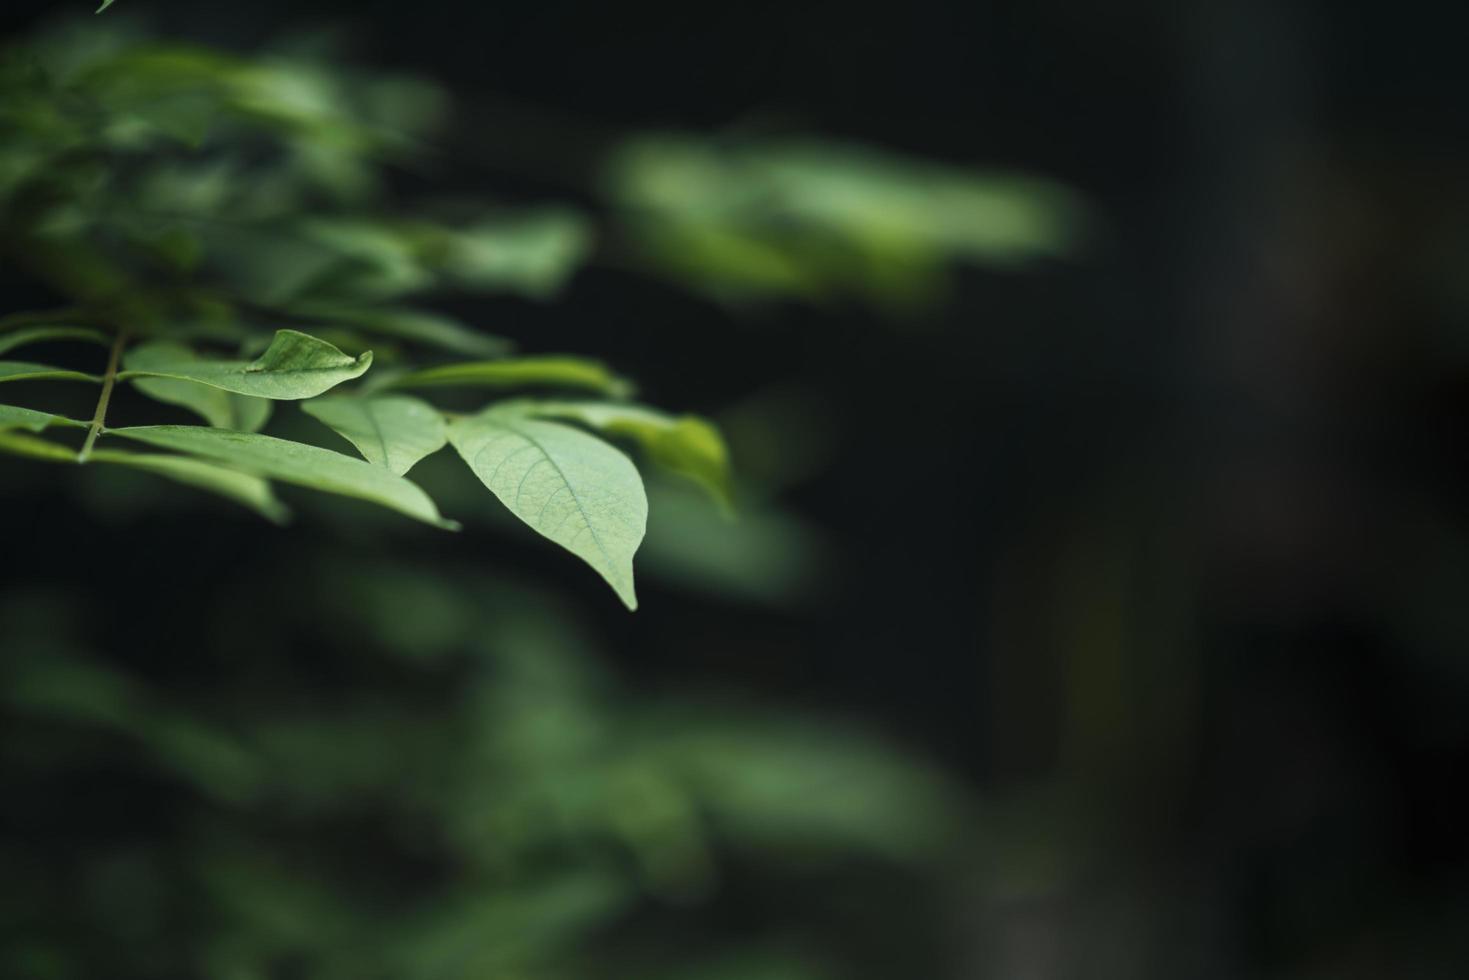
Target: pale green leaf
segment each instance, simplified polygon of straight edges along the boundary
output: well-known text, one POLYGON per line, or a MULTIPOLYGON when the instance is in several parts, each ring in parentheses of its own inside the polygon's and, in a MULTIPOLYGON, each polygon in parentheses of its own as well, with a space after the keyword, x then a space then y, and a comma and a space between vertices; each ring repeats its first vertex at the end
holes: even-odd
POLYGON ((212 460, 233 468, 309 488, 367 500, 433 525, 453 529, 458 525, 441 518, 432 500, 416 485, 377 466, 336 452, 264 435, 197 426, 166 425, 109 429, 107 434, 124 437, 159 447, 212 460))
POLYGON ((258 476, 184 457, 153 454, 135 454, 97 448, 92 453, 88 461, 121 465, 154 473, 193 487, 215 493, 251 509, 274 523, 283 523, 289 518, 289 511, 275 495, 269 483, 258 476))
POLYGON ((615 396, 624 396, 632 391, 631 383, 615 374, 606 366, 596 361, 568 356, 537 356, 444 365, 412 372, 393 381, 393 387, 461 386, 500 388, 544 387, 584 389, 615 396))
POLYGON ((421 459, 443 447, 446 441, 446 428, 443 416, 431 405, 410 396, 385 395, 372 397, 334 396, 304 402, 301 409, 331 428, 358 448, 366 459, 401 476, 421 459))
POLYGON ((731 473, 728 448, 719 430, 708 420, 692 415, 672 416, 648 407, 634 404, 525 401, 509 406, 531 415, 576 421, 613 437, 621 437, 635 441, 654 463, 690 479, 705 489, 726 511, 732 507, 731 473))
POLYGON ((493 409, 449 423, 448 439, 476 475, 513 513, 539 533, 573 552, 587 562, 610 584, 630 610, 637 608, 632 559, 644 536, 647 517, 647 501, 642 482, 633 463, 615 447, 576 428, 493 409))
POLYGON ((22 407, 6 405, 0 405, 0 430, 15 429, 26 429, 33 432, 39 432, 51 425, 87 428, 88 423, 22 407))
MULTIPOLYGON (((183 407, 197 413, 213 426, 247 432, 259 431, 269 419, 273 405, 269 399, 249 396, 195 381, 186 381, 168 377, 133 376, 132 383, 139 391, 159 401, 183 407)), ((169 341, 154 341, 128 351, 123 363, 130 372, 146 372, 153 369, 169 371, 180 365, 195 363, 208 364, 187 346, 169 341)))
POLYGON ((345 381, 360 377, 372 364, 371 350, 353 358, 326 342, 296 330, 278 330, 268 349, 254 362, 190 360, 152 365, 145 369, 130 369, 121 373, 120 378, 159 377, 200 383, 240 394, 280 400, 294 400, 314 397, 345 381))
POLYGON ((102 378, 94 375, 36 363, 13 361, 0 361, 0 383, 11 381, 34 380, 71 380, 101 383, 102 378))
POLYGON ((80 340, 93 342, 106 346, 110 340, 101 332, 91 328, 68 326, 38 326, 22 329, 0 337, 0 355, 28 344, 69 340, 80 340))

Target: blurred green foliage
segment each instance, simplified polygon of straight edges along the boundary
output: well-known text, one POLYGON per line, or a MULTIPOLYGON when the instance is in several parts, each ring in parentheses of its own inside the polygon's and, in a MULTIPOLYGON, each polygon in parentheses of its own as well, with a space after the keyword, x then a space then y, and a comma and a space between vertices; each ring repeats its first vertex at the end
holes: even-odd
POLYGON ((610 197, 623 209, 629 232, 652 267, 716 298, 730 302, 786 297, 820 301, 847 294, 896 311, 931 303, 947 290, 949 267, 960 262, 1009 267, 1072 253, 1086 232, 1087 214, 1076 194, 1057 184, 1033 177, 977 174, 855 146, 804 139, 703 138, 662 133, 628 140, 609 161, 605 184, 610 197))
MULTIPOLYGON (((620 689, 597 665, 597 647, 568 609, 546 596, 463 570, 323 558, 280 582, 219 603, 210 624, 229 649, 291 649, 305 628, 333 634, 345 679, 324 698, 304 676, 289 680, 245 659, 186 685, 147 682, 66 627, 70 601, 56 594, 14 594, 0 611, 9 636, 0 676, 9 734, 1 750, 15 820, 48 804, 28 791, 104 767, 130 780, 129 810, 156 798, 172 816, 134 830, 106 826, 106 813, 76 816, 92 838, 57 851, 36 840, 8 839, 0 973, 30 977, 152 976, 416 978, 634 976, 667 952, 657 922, 712 903, 731 855, 791 882, 856 865, 923 867, 948 855, 963 807, 955 790, 926 766, 843 726, 687 699, 672 705, 620 689), (279 600, 277 616, 259 617, 255 606, 279 600)), ((660 967, 659 977, 841 977, 849 952, 819 935, 805 935, 797 951, 700 964, 701 953, 660 967)), ((793 937, 783 925, 762 939, 779 946, 793 937)))

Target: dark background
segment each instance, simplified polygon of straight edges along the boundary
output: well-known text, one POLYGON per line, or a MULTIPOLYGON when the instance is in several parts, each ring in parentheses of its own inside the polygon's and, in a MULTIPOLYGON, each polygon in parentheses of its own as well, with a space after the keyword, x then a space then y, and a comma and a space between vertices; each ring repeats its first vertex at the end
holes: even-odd
MULTIPOLYGON (((1462 434, 1469 417, 1466 83, 1462 36, 1434 4, 1210 2, 688 5, 653 15, 615 4, 323 3, 118 3, 150 9, 167 33, 244 49, 314 22, 344 29, 356 61, 439 78, 461 103, 454 142, 473 163, 448 164, 433 180, 510 197, 596 202, 583 179, 598 148, 633 129, 809 131, 954 163, 1040 172, 1078 188, 1101 219, 1085 253, 1018 272, 962 271, 953 300, 933 312, 894 317, 850 304, 729 310, 602 262, 580 273, 555 304, 493 298, 460 310, 535 349, 586 351, 640 378, 652 403, 705 412, 726 422, 740 465, 740 419, 781 417, 792 472, 774 495, 822 540, 823 573, 798 601, 744 603, 645 573, 639 613, 627 617, 596 582, 525 538, 340 537, 340 528, 304 521, 288 535, 198 512, 145 518, 150 548, 133 548, 137 525, 89 521, 68 498, 42 493, 12 501, 2 584, 46 581, 87 600, 89 635, 130 638, 133 665, 170 678, 206 676, 229 644, 189 646, 207 630, 213 593, 238 587, 309 606, 311 583, 290 570, 302 547, 466 568, 486 550, 570 595, 608 643, 611 670, 650 697, 708 688, 747 702, 844 715, 944 765, 996 816, 970 830, 999 854, 1038 847, 1074 871, 988 892, 957 914, 966 950, 930 975, 969 976, 1125 976, 1458 976, 1464 967, 1466 718, 1469 569, 1462 434), (214 557, 181 567, 172 549, 205 538, 214 557), (921 493, 893 487, 893 466, 921 472, 921 493), (166 609, 140 601, 140 589, 173 597, 166 609)), ((932 943, 928 928, 883 905, 898 950, 932 943)), ((128 792, 93 789, 119 819, 162 820, 128 792)), ((296 633, 293 657, 306 677, 336 661, 296 633)), ((891 951, 870 976, 930 976, 891 951)))

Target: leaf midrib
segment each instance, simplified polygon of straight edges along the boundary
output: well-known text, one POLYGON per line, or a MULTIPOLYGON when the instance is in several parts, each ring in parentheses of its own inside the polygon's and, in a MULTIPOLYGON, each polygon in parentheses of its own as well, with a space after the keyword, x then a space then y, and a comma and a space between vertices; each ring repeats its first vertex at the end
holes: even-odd
POLYGON ((626 585, 623 573, 606 548, 594 526, 590 516, 587 512, 575 487, 547 448, 537 439, 508 421, 497 419, 494 423, 514 433, 534 446, 541 452, 542 456, 555 470, 572 497, 585 529, 592 537, 608 568, 613 571, 622 585, 626 585))

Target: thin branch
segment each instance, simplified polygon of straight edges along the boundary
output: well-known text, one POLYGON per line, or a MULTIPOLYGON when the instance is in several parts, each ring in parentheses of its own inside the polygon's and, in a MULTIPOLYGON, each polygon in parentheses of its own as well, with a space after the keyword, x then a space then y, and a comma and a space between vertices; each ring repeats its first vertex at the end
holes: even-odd
POLYGON ((103 384, 96 409, 85 440, 77 456, 77 461, 82 464, 88 459, 95 443, 103 429, 112 392, 117 376, 120 357, 125 344, 125 332, 119 330, 112 345, 106 370, 103 379, 103 384))

